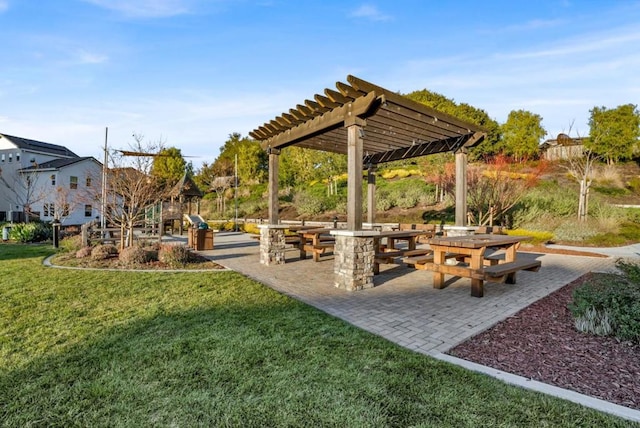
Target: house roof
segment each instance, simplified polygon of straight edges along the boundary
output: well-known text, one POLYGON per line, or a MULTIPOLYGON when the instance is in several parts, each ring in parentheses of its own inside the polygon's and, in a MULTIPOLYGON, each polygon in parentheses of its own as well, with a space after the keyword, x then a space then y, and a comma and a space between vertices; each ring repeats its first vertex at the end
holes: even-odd
POLYGON ((588 137, 571 137, 565 134, 560 133, 556 139, 549 139, 544 141, 540 146, 540 150, 546 150, 552 147, 561 146, 568 146, 583 145, 588 139, 588 137))
POLYGON ((261 142, 262 148, 266 150, 279 149, 294 145, 301 147, 346 154, 348 149, 346 126, 358 118, 365 121, 363 128, 363 163, 367 165, 450 151, 456 151, 464 147, 471 147, 479 143, 485 138, 486 132, 482 127, 466 122, 411 100, 396 93, 350 75, 346 78, 349 83, 336 82, 337 91, 326 88, 323 95, 314 95, 314 101, 307 100, 249 133, 252 137, 261 142))
POLYGON ((4 134, 0 134, 0 138, 4 137, 21 149, 31 151, 45 153, 57 156, 72 157, 77 157, 79 156, 63 146, 43 142, 4 134))
POLYGON ((100 165, 100 163, 92 157, 75 157, 73 158, 69 158, 57 159, 29 166, 29 167, 21 169, 20 171, 46 170, 55 170, 63 168, 76 163, 82 162, 86 160, 92 160, 100 165))
POLYGON ((204 194, 198 187, 190 176, 185 173, 177 184, 173 188, 171 192, 171 196, 177 196, 182 195, 188 197, 197 197, 201 198, 204 194))

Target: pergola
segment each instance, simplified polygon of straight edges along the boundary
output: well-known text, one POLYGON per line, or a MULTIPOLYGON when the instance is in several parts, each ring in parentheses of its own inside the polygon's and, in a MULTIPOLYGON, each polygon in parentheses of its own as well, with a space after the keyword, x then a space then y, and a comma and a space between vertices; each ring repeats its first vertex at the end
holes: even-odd
MULTIPOLYGON (((325 89, 324 95, 315 94, 314 100, 307 100, 249 133, 254 139, 258 140, 269 155, 269 225, 278 225, 278 160, 281 149, 294 145, 300 147, 344 154, 348 156, 347 230, 354 232, 362 231, 362 199, 363 169, 368 169, 368 221, 373 224, 375 212, 375 167, 381 163, 445 152, 454 152, 456 159, 456 225, 462 226, 466 225, 466 177, 467 149, 481 142, 485 137, 485 131, 479 126, 468 123, 363 80, 350 75, 347 79, 348 83, 336 82, 337 90, 325 89)), ((262 262, 269 264, 268 257, 262 262)))

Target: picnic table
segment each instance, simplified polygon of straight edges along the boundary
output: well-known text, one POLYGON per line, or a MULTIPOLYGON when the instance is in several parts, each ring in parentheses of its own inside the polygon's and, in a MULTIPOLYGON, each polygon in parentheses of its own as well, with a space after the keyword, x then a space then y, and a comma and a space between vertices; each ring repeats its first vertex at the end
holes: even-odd
POLYGON ((475 297, 482 297, 484 281, 516 283, 516 272, 520 270, 538 271, 542 263, 538 260, 519 257, 517 250, 522 241, 532 239, 527 236, 517 236, 486 234, 474 235, 431 238, 428 242, 433 253, 431 257, 425 259, 425 263, 417 263, 421 268, 433 271, 433 286, 437 289, 444 288, 444 275, 450 275, 471 278, 471 295, 475 297), (494 250, 501 250, 504 252, 498 253, 494 250), (455 262, 446 262, 451 259, 455 262))
POLYGON ((328 233, 332 230, 332 228, 304 228, 297 231, 299 239, 298 243, 300 254, 300 259, 302 260, 306 259, 307 252, 313 252, 313 260, 317 262, 320 261, 320 255, 329 252, 333 252, 335 244, 335 238, 328 233))
POLYGON ((387 264, 394 263, 397 258, 408 256, 415 256, 427 254, 431 251, 426 249, 422 250, 415 249, 419 237, 424 235, 424 231, 416 230, 399 230, 397 231, 381 231, 378 235, 374 236, 374 246, 375 250, 374 263, 374 274, 379 274, 379 264, 387 264), (406 241, 408 248, 401 248, 397 246, 397 241, 406 241), (386 238, 386 244, 381 243, 386 238))

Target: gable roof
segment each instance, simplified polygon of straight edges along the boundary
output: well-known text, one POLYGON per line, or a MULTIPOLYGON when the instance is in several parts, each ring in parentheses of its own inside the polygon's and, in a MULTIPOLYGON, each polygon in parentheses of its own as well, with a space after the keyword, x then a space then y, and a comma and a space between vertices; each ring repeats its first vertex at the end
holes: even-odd
POLYGON ((201 198, 204 194, 198 187, 192 178, 186 173, 185 173, 179 181, 173 188, 170 193, 175 197, 181 195, 188 197, 197 197, 201 198))
POLYGON ((46 170, 55 170, 63 168, 73 164, 82 162, 86 160, 92 160, 98 164, 101 165, 95 158, 91 157, 75 157, 73 158, 69 158, 57 159, 45 162, 40 164, 36 164, 20 170, 21 171, 46 170))
POLYGON ((43 142, 4 134, 0 134, 0 138, 4 137, 21 149, 36 152, 45 153, 57 156, 72 157, 78 157, 78 155, 63 146, 43 142))

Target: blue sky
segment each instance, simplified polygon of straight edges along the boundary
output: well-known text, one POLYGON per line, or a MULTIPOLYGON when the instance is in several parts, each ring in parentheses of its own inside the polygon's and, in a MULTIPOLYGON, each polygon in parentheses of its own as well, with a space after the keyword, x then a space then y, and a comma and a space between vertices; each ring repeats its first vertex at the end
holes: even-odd
POLYGON ((195 167, 215 159, 229 134, 248 132, 340 81, 344 81, 349 73, 391 90, 406 93, 425 88, 485 110, 493 118, 502 124, 511 110, 524 109, 541 115, 550 138, 573 127, 572 135, 587 135, 589 110, 595 106, 615 107, 627 103, 640 104, 640 1, 539 0, 534 1, 405 1, 163 0, 0 0, 0 40, 3 56, 0 65, 0 132, 67 146, 79 155, 101 157, 105 126, 109 128, 109 145, 113 148, 128 148, 134 132, 149 140, 180 148, 183 154, 191 156, 195 167))

